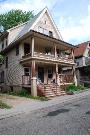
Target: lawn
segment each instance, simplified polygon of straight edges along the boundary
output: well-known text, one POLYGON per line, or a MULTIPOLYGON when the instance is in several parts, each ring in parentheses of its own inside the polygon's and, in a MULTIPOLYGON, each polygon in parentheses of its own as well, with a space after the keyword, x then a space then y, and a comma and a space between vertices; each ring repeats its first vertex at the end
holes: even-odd
POLYGON ((12 107, 10 106, 5 103, 3 103, 0 99, 0 109, 5 109, 3 108, 10 109, 12 107))

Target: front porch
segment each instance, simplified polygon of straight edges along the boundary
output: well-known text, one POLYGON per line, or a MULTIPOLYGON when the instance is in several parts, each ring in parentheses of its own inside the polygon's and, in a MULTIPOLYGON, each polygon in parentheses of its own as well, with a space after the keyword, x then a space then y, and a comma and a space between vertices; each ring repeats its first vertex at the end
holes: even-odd
POLYGON ((73 69, 71 66, 72 70, 71 73, 67 74, 63 74, 63 68, 67 66, 65 65, 58 64, 52 63, 48 63, 37 61, 32 61, 29 65, 29 63, 23 65, 24 67, 24 75, 22 77, 22 86, 26 88, 30 88, 31 90, 31 94, 34 96, 43 96, 50 97, 64 95, 65 93, 64 89, 62 89, 66 87, 66 86, 71 84, 75 82, 74 78, 73 69))

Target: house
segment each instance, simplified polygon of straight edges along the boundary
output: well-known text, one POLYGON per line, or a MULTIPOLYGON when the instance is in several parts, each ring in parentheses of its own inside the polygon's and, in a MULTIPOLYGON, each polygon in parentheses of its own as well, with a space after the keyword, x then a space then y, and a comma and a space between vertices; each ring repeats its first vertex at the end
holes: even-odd
POLYGON ((82 83, 86 86, 90 86, 90 42, 88 41, 83 43, 82 43, 76 46, 75 50, 74 48, 74 53, 76 65, 76 73, 78 81, 78 84, 82 83))
POLYGON ((53 20, 48 8, 44 8, 43 10, 39 12, 36 16, 29 21, 27 22, 12 28, 1 34, 0 39, 0 46, 1 54, 3 54, 5 58, 4 62, 3 63, 0 68, 0 82, 3 89, 7 89, 11 88, 11 90, 18 90, 22 88, 22 87, 26 88, 30 90, 32 96, 43 95, 48 97, 50 96, 54 96, 64 94, 62 89, 60 88, 62 87, 69 84, 76 83, 75 67, 73 49, 73 45, 63 41, 62 37, 58 29, 53 20), (71 73, 67 75, 63 74, 62 73, 62 68, 64 67, 71 67, 72 69, 71 73))

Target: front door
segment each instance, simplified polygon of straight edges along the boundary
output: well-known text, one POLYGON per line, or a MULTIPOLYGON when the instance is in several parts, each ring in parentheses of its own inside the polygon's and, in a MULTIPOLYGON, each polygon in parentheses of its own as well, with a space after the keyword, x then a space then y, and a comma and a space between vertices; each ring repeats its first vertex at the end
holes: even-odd
POLYGON ((41 81, 43 84, 44 80, 44 68, 42 67, 38 67, 38 77, 41 81))

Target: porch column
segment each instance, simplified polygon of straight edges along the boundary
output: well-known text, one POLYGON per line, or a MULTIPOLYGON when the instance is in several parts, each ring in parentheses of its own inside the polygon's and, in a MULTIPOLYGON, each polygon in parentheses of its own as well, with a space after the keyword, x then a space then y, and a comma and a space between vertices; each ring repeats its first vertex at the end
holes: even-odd
POLYGON ((31 55, 33 58, 34 54, 34 41, 35 43, 34 38, 33 36, 31 39, 31 55))
POLYGON ((74 57, 74 49, 71 49, 71 51, 73 62, 75 58, 74 57))
POLYGON ((37 81, 36 77, 35 64, 35 60, 32 61, 32 66, 31 71, 32 69, 31 78, 31 95, 35 97, 36 95, 37 97, 37 81))
POLYGON ((74 80, 75 85, 77 86, 77 80, 75 70, 75 66, 73 66, 72 69, 74 80))
POLYGON ((59 83, 58 80, 58 64, 56 64, 56 83, 58 84, 59 83))
POLYGON ((54 55, 55 53, 55 57, 57 60, 57 55, 56 44, 55 46, 55 50, 54 55))

